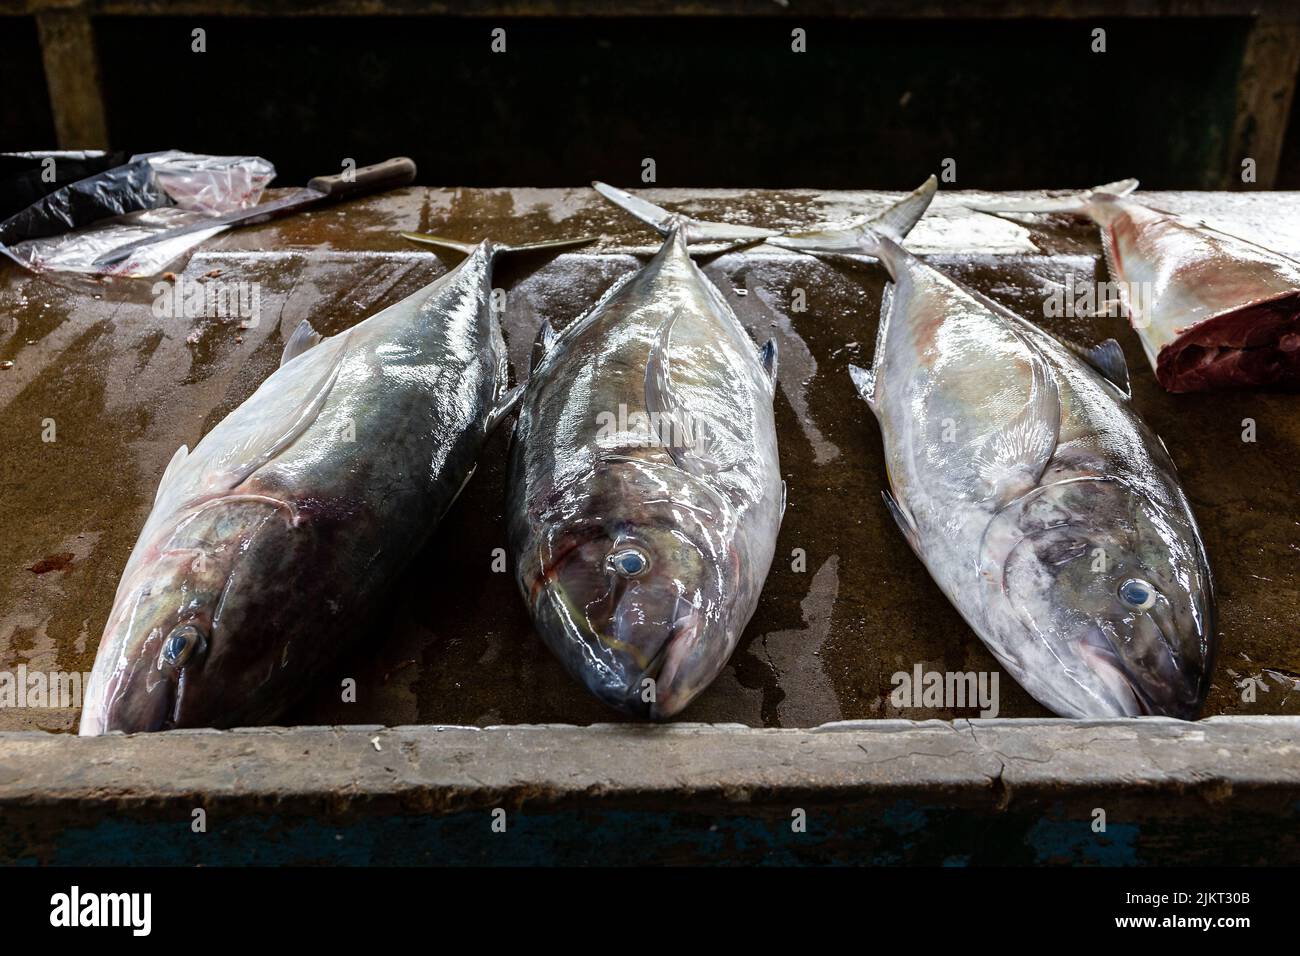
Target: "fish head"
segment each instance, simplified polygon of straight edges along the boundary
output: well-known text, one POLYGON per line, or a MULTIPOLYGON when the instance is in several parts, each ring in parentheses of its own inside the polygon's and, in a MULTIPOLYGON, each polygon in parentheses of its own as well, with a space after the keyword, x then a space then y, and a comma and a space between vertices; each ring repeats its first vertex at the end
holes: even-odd
MULTIPOLYGON (((998 514, 987 530, 980 565, 988 595, 996 594, 1006 623, 1021 630, 1018 639, 1056 659, 1034 672, 1055 674, 1061 683, 1039 699, 1065 701, 1062 711, 1082 716, 1133 716, 1149 714, 1191 719, 1198 714, 1207 692, 1212 665, 1215 612, 1212 581, 1198 532, 1183 509, 1168 507, 1124 481, 1099 477, 1068 480, 1042 486, 998 514)), ((1035 675, 1018 675, 1034 693, 1035 675)))
POLYGON ((186 727, 229 726, 253 690, 248 683, 272 673, 279 649, 279 628, 244 628, 237 642, 230 638, 251 615, 239 584, 249 574, 265 544, 258 532, 277 517, 265 504, 238 501, 188 513, 150 544, 143 537, 126 569, 104 632, 83 703, 80 734, 93 735, 116 731, 135 733, 186 727), (265 646, 257 644, 257 634, 270 636, 265 646))
POLYGON ((732 609, 739 571, 736 555, 728 543, 730 512, 724 501, 702 481, 675 467, 629 458, 600 460, 590 472, 567 488, 543 525, 532 585, 524 584, 538 632, 573 675, 606 704, 633 716, 662 720, 678 712, 714 679, 728 658, 736 640, 732 609))

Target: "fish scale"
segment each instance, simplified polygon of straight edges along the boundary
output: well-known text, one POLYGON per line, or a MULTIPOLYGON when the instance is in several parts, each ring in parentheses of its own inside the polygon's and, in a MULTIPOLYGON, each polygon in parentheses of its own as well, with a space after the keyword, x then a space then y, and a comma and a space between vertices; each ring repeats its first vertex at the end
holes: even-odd
POLYGON ((520 404, 507 480, 510 539, 519 587, 540 635, 573 676, 606 703, 632 715, 660 719, 676 714, 710 683, 728 660, 753 612, 772 559, 783 503, 773 411, 775 350, 760 351, 718 291, 689 257, 688 237, 749 240, 769 232, 678 218, 636 197, 598 185, 603 193, 665 234, 663 246, 645 267, 613 287, 598 304, 556 336, 544 328, 538 339, 541 354, 520 404))
POLYGON ((1208 690, 1216 640, 1212 576, 1195 521, 1166 449, 1132 408, 1113 344, 1103 344, 1092 360, 1115 375, 1115 381, 1044 331, 923 262, 899 244, 935 192, 934 178, 875 221, 771 241, 810 252, 844 252, 849 246, 878 259, 890 274, 871 370, 853 369, 856 384, 881 426, 890 489, 885 500, 898 525, 945 595, 1000 662, 1034 698, 1061 715, 1080 718, 1148 714, 1195 717, 1208 690))
POLYGON ((503 337, 489 302, 494 254, 510 248, 432 240, 467 254, 463 262, 438 280, 336 336, 320 339, 305 322, 290 339, 281 366, 189 452, 181 448, 163 476, 152 510, 123 574, 86 693, 81 733, 256 724, 272 720, 305 693, 322 670, 355 641, 392 581, 425 542, 469 479, 490 426, 505 408, 506 360, 503 337))

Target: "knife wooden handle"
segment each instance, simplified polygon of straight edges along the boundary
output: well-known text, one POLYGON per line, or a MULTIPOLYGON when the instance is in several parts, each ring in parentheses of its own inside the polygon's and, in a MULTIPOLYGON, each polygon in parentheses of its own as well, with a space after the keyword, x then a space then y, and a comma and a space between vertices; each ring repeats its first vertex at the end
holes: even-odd
POLYGON ((345 180, 346 173, 315 177, 307 183, 307 188, 321 193, 331 199, 343 199, 367 193, 376 192, 407 185, 414 181, 416 174, 416 164, 408 157, 396 157, 377 164, 358 168, 345 180))

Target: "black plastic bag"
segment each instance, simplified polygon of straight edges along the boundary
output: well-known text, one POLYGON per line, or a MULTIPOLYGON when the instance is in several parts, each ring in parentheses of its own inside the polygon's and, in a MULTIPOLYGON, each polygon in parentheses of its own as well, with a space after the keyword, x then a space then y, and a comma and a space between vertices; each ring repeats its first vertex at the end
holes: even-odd
POLYGON ((50 194, 75 182, 124 164, 131 158, 124 152, 95 151, 39 151, 12 153, 0 153, 0 223, 50 194))
MULTIPOLYGON (((57 235, 109 218, 137 211, 170 205, 171 201, 159 183, 154 169, 147 159, 137 159, 69 183, 41 197, 0 223, 0 245, 10 246, 26 240, 57 235)), ((33 161, 39 171, 45 156, 54 156, 56 176, 62 163, 70 161, 74 166, 85 161, 84 154, 70 154, 62 160, 58 153, 27 154, 38 158, 33 161)), ((26 188, 33 188, 29 171, 18 174, 12 186, 14 196, 26 188)))

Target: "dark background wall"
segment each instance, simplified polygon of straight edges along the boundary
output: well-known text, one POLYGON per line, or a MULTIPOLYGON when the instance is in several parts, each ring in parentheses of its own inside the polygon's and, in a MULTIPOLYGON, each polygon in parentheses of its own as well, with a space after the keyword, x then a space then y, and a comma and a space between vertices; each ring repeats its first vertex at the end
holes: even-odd
MULTIPOLYGON (((345 156, 364 163, 403 153, 417 159, 423 183, 454 185, 578 185, 595 178, 637 183, 645 157, 655 159, 659 185, 910 187, 949 156, 957 161, 957 186, 999 188, 1084 185, 1137 175, 1148 188, 1213 188, 1230 164, 1237 81, 1250 22, 1248 18, 1071 20, 806 20, 679 17, 670 19, 244 18, 96 17, 92 19, 111 146, 132 152, 176 146, 201 152, 262 154, 277 163, 281 186, 337 169, 345 156), (806 29, 808 53, 791 53, 791 28, 806 29), (505 28, 507 53, 491 52, 491 29, 505 28), (1091 52, 1092 29, 1107 30, 1107 53, 1091 52), (206 29, 207 53, 191 52, 191 30, 206 29)), ((0 149, 35 148, 53 145, 38 39, 29 19, 0 20, 0 77, 6 85, 0 149)), ((1300 185, 1300 148, 1284 150, 1280 185, 1300 185)))
POLYGON ((33 18, 0 18, 0 92, 0 151, 49 147, 54 143, 55 136, 36 25, 33 18))

